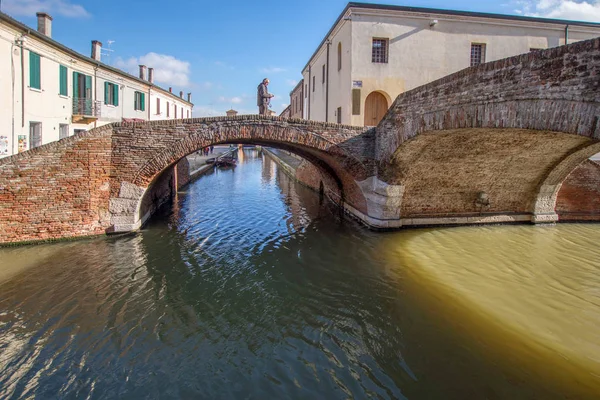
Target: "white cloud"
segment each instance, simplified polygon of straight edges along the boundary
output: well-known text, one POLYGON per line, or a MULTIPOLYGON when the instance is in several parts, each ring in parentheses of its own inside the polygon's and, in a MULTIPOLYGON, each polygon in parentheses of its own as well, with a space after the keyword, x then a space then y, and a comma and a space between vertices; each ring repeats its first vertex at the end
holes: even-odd
POLYGON ((222 96, 221 95, 218 99, 218 101, 224 103, 239 104, 243 101, 241 97, 233 97, 229 98, 222 96))
POLYGON ((193 117, 205 117, 218 116, 222 116, 226 115, 225 110, 222 110, 215 108, 211 105, 194 105, 193 112, 193 117))
POLYGON ((134 57, 124 60, 120 57, 116 59, 115 66, 135 76, 139 76, 139 65, 145 65, 149 68, 154 68, 154 82, 159 83, 170 84, 176 86, 188 86, 190 83, 189 77, 190 73, 190 63, 185 61, 180 60, 172 56, 151 52, 138 58, 134 57))
POLYGON ((260 69, 260 72, 265 73, 274 73, 285 72, 286 70, 285 68, 275 67, 271 67, 267 68, 264 68, 260 69))
POLYGON ((82 5, 70 3, 68 0, 4 0, 3 4, 3 12, 16 16, 26 16, 33 17, 38 12, 46 12, 52 15, 57 15, 74 18, 81 17, 89 17, 90 15, 82 5))
POLYGON ((513 3, 516 7, 515 12, 522 15, 550 18, 596 22, 600 22, 600 0, 581 1, 565 0, 518 0, 513 3))
POLYGON ((298 83, 298 81, 296 80, 291 79, 291 80, 289 79, 285 81, 287 82, 286 83, 290 86, 295 87, 298 83))

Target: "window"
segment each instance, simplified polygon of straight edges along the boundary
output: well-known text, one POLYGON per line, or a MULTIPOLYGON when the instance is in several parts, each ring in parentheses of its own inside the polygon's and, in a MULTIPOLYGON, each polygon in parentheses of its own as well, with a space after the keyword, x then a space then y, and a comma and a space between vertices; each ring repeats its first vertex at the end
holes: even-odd
POLYGON ((389 40, 380 38, 373 38, 372 43, 372 63, 388 63, 388 48, 389 40))
POLYGON ((41 89, 41 70, 40 57, 37 53, 30 52, 29 62, 30 76, 30 88, 41 89))
POLYGON ((471 44, 471 51, 470 66, 475 66, 485 62, 485 44, 471 44))
POLYGON ((342 123, 342 111, 341 107, 338 107, 337 110, 337 123, 340 124, 342 123))
POLYGON ((305 84, 305 89, 304 96, 305 98, 307 97, 308 87, 307 89, 307 84, 305 84))
POLYGON ((41 146, 42 144, 42 127, 40 122, 30 122, 30 136, 29 134, 30 149, 41 146))
POLYGON ((361 90, 359 89, 352 89, 352 115, 360 115, 361 107, 361 90))
POLYGON ((156 101, 156 114, 159 115, 160 115, 161 111, 160 113, 160 98, 157 98, 156 101))
POLYGON ((69 125, 67 124, 59 124, 59 139, 61 139, 65 138, 69 136, 69 125))
POLYGON ((324 63, 322 66, 322 82, 324 85, 326 78, 326 66, 324 63))
POLYGON ((190 112, 188 109, 186 112, 186 117, 189 118, 190 116, 190 112))
POLYGON ((107 82, 105 82, 104 85, 105 100, 105 104, 108 105, 118 106, 119 104, 118 100, 119 94, 119 86, 113 83, 107 82))
POLYGON ((145 93, 135 91, 134 96, 134 110, 145 111, 145 93))
POLYGON ((68 96, 68 70, 66 66, 60 65, 59 66, 59 95, 64 96, 68 96))
POLYGON ((174 118, 177 119, 177 107, 174 103, 174 118))
POLYGON ((184 117, 184 109, 182 106, 181 111, 181 119, 185 118, 184 117))
POLYGON ((312 89, 313 93, 315 90, 315 86, 316 86, 315 82, 316 80, 315 78, 317 77, 313 76, 312 79, 313 77, 312 81, 313 79, 312 85, 312 89))
POLYGON ((337 52, 338 62, 337 67, 338 71, 340 71, 342 67, 342 45, 340 41, 338 44, 337 52))
POLYGON ((166 102, 166 109, 167 117, 170 117, 170 103, 168 102, 166 102))

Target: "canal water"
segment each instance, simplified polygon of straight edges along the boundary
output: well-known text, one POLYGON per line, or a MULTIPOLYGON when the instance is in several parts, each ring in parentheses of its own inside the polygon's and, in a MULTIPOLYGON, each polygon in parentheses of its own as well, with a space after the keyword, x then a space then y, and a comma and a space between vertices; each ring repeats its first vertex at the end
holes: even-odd
POLYGON ((287 179, 274 162, 256 150, 244 150, 235 169, 217 170, 190 185, 139 234, 74 242, 0 249, 0 398, 76 398, 335 399, 600 399, 600 225, 580 224, 549 226, 500 226, 410 230, 391 233, 374 233, 343 217, 317 194, 287 179))

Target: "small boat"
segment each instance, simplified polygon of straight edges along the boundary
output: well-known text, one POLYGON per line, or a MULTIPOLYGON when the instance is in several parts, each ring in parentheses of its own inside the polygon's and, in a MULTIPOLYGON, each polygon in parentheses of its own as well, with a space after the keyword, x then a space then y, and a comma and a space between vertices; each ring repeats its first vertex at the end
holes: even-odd
POLYGON ((236 159, 232 157, 228 156, 223 157, 219 158, 213 163, 218 167, 232 167, 236 166, 236 159))
POLYGON ((208 164, 214 164, 216 162, 216 158, 210 158, 206 160, 205 163, 208 164))

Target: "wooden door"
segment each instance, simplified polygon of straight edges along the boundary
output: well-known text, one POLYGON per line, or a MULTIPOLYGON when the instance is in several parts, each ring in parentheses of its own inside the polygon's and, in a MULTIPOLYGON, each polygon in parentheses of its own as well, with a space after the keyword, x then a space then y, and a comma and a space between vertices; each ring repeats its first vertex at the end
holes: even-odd
POLYGON ((384 116, 388 109, 387 101, 384 95, 378 92, 371 92, 367 97, 365 103, 364 126, 377 126, 378 124, 384 116))

